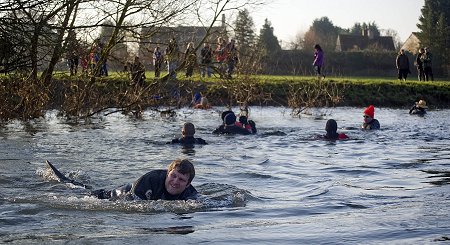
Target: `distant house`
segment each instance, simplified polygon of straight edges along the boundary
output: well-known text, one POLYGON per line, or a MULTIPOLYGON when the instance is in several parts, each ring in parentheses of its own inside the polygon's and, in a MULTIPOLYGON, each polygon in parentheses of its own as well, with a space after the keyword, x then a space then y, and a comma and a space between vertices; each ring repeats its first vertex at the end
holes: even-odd
POLYGON ((395 51, 395 48, 392 36, 374 36, 367 29, 362 31, 362 35, 339 34, 337 39, 336 48, 336 52, 345 52, 358 51, 368 50, 391 51, 395 51))
POLYGON ((412 32, 412 33, 404 43, 401 48, 402 49, 411 53, 415 55, 416 54, 418 53, 418 49, 420 48, 420 41, 417 35, 417 32, 412 32))

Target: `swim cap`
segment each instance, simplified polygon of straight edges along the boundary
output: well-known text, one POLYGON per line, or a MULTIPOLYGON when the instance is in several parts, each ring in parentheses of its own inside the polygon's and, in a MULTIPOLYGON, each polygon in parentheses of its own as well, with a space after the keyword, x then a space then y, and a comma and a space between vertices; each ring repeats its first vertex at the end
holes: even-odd
POLYGON ((228 113, 225 117, 225 125, 231 126, 229 125, 234 125, 236 121, 236 117, 234 113, 228 113))
POLYGON ((371 105, 369 106, 365 109, 363 113, 371 117, 372 118, 374 118, 374 107, 375 106, 371 105))
POLYGON ((222 112, 221 117, 223 122, 225 122, 225 116, 230 113, 233 113, 234 115, 234 112, 229 110, 230 111, 226 111, 222 112))

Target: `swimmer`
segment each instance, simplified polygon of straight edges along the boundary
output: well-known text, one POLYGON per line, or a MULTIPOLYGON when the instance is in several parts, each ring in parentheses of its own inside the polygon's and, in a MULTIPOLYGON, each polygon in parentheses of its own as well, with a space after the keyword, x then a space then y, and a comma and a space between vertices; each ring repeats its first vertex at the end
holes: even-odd
POLYGON ((349 137, 343 133, 337 133, 337 122, 333 119, 329 119, 326 124, 326 125, 325 129, 327 133, 323 137, 324 139, 329 140, 340 140, 349 139, 349 137))
POLYGON ((188 122, 186 123, 185 123, 182 129, 182 136, 183 137, 174 139, 171 142, 167 142, 167 144, 175 144, 190 145, 199 144, 203 145, 207 144, 206 141, 201 138, 196 138, 194 137, 195 133, 195 127, 192 123, 188 122))
POLYGON ((364 110, 363 115, 364 121, 361 127, 363 129, 369 130, 376 129, 380 129, 380 124, 378 120, 374 118, 374 107, 375 106, 371 105, 364 110))
POLYGON ((186 159, 177 159, 170 164, 166 170, 161 169, 157 170, 153 170, 143 175, 132 184, 126 184, 114 190, 99 189, 91 192, 90 195, 102 199, 118 200, 116 199, 135 200, 193 200, 197 199, 198 192, 191 184, 191 183, 195 176, 195 169, 192 163, 186 159))
POLYGON ((247 130, 247 129, 240 127, 236 125, 236 117, 233 111, 227 111, 222 113, 224 123, 217 128, 213 131, 213 134, 238 134, 247 135, 252 133, 247 130))
POLYGON ((426 101, 424 100, 419 100, 419 101, 415 103, 411 109, 410 108, 409 114, 424 115, 427 113, 425 109, 427 109, 426 101))

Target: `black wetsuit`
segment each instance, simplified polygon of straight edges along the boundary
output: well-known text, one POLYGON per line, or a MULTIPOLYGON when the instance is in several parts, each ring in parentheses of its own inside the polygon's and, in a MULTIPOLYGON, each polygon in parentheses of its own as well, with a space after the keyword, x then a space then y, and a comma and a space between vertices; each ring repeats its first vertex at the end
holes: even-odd
POLYGON ((252 133, 247 130, 247 129, 240 127, 236 125, 221 125, 213 131, 213 134, 235 134, 248 135, 252 133))
POLYGON ((426 114, 426 112, 424 108, 418 107, 416 105, 412 105, 414 106, 410 109, 409 114, 424 115, 426 114))
POLYGON ((363 123, 362 128, 365 129, 369 129, 367 130, 374 129, 380 129, 380 124, 378 120, 376 119, 372 119, 372 121, 368 123, 363 123))
POLYGON ((103 189, 93 191, 90 194, 100 199, 111 199, 144 200, 191 200, 189 199, 195 200, 197 197, 198 191, 190 184, 181 194, 177 195, 172 195, 168 193, 165 187, 165 182, 167 174, 167 170, 153 170, 140 177, 137 181, 132 184, 128 184, 121 187, 117 189, 111 191, 107 191, 103 189))
POLYGON ((174 144, 191 145, 197 144, 206 145, 207 143, 207 142, 201 138, 195 138, 191 136, 189 137, 185 137, 173 139, 172 141, 167 143, 168 144, 174 144))

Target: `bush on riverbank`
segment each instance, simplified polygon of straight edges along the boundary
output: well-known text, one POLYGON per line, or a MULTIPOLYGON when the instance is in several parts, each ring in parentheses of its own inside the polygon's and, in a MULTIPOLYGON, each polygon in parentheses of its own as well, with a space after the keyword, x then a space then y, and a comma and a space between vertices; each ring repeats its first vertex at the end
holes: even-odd
POLYGON ((242 76, 229 80, 216 78, 212 78, 207 81, 198 77, 191 79, 169 80, 149 80, 142 86, 131 84, 125 76, 114 76, 92 80, 88 78, 62 76, 55 77, 48 85, 39 81, 35 82, 19 77, 0 77, 0 96, 1 100, 0 121, 6 121, 12 119, 26 120, 43 116, 48 109, 58 109, 62 115, 71 118, 88 117, 104 110, 114 108, 115 112, 119 112, 139 116, 145 109, 162 110, 170 110, 184 106, 189 106, 194 93, 199 92, 208 97, 210 103, 217 106, 260 105, 288 106, 299 113, 306 108, 320 106, 365 106, 369 104, 373 104, 378 107, 410 107, 415 100, 425 99, 431 108, 450 108, 450 82, 419 82, 413 81, 403 82, 379 78, 349 79, 327 78, 319 83, 315 77, 278 76, 242 76))

